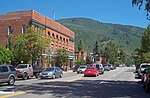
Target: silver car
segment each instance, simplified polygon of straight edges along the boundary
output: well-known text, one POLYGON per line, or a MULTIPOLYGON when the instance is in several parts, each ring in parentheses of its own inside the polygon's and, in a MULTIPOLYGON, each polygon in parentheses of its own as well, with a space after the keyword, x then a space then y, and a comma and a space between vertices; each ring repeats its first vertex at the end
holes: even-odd
POLYGON ((39 79, 48 78, 53 78, 54 79, 60 77, 58 78, 62 78, 63 73, 61 69, 58 67, 47 67, 49 68, 45 68, 39 75, 39 79))
POLYGON ((77 70, 78 75, 80 73, 84 73, 85 69, 86 71, 87 66, 83 65, 84 66, 79 66, 79 67, 77 70))
POLYGON ((0 83, 8 83, 10 85, 14 85, 15 81, 16 72, 15 68, 11 65, 0 65, 0 83))

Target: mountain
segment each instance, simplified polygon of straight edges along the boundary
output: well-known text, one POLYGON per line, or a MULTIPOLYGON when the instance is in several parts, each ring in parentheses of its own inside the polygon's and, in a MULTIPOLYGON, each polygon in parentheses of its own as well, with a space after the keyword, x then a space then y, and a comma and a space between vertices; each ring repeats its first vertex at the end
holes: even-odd
POLYGON ((131 52, 136 48, 140 46, 140 41, 142 34, 143 36, 144 28, 133 26, 127 25, 115 24, 109 23, 105 23, 98 21, 86 18, 66 18, 68 19, 64 19, 56 20, 56 21, 65 26, 71 30, 75 32, 75 36, 76 48, 79 41, 80 40, 82 40, 83 41, 84 49, 89 49, 87 50, 92 51, 93 49, 93 45, 94 45, 97 40, 101 49, 107 42, 112 41, 117 44, 117 46, 124 49, 125 51, 130 52, 131 52))

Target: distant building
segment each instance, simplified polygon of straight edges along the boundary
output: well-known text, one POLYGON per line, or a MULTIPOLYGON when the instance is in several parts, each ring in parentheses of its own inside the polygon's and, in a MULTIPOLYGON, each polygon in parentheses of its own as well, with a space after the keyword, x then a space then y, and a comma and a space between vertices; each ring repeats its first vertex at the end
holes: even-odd
POLYGON ((107 61, 107 57, 102 53, 98 54, 92 54, 92 61, 96 63, 106 64, 108 60, 107 61))
POLYGON ((79 58, 83 58, 81 59, 86 60, 87 54, 86 52, 82 51, 75 51, 74 56, 75 54, 75 59, 79 58))
MULTIPOLYGON (((49 36, 52 40, 50 44, 51 44, 51 48, 52 54, 55 54, 57 49, 62 48, 66 50, 69 56, 70 62, 69 64, 73 64, 72 63, 74 56, 74 47, 75 43, 74 40, 75 36, 74 32, 70 30, 62 25, 39 13, 33 10, 26 10, 28 11, 23 11, 11 12, 1 15, 0 16, 0 46, 6 46, 8 41, 8 35, 11 34, 16 35, 21 34, 25 34, 27 29, 28 25, 31 25, 36 30, 40 30, 46 38, 46 36, 49 36)), ((48 65, 47 58, 47 54, 42 54, 43 56, 42 60, 40 60, 40 65, 41 63, 42 67, 47 67, 48 65)))

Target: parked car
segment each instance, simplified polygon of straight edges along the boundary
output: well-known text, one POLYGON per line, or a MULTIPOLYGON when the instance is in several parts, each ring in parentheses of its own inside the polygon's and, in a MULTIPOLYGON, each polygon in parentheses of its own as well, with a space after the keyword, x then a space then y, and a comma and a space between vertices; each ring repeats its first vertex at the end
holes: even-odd
POLYGON ((141 78, 142 75, 144 70, 148 67, 150 67, 150 63, 144 63, 140 64, 140 66, 137 73, 136 75, 135 73, 136 77, 141 78))
POLYGON ((144 87, 146 92, 150 92, 150 67, 147 68, 143 71, 144 75, 144 76, 143 79, 144 77, 143 83, 143 87, 144 87))
POLYGON ((95 66, 96 68, 99 72, 99 74, 104 74, 104 69, 103 65, 98 63, 95 63, 90 66, 95 66))
POLYGON ((0 65, 0 83, 8 83, 8 85, 14 85, 15 81, 16 71, 14 67, 12 66, 14 65, 0 65))
POLYGON ((39 75, 39 74, 42 70, 42 68, 36 68, 38 67, 34 68, 33 67, 31 64, 19 64, 16 68, 17 73, 16 76, 17 78, 21 78, 25 80, 30 78, 28 77, 33 77, 34 75, 37 79, 39 75))
POLYGON ((103 64, 104 70, 106 71, 110 71, 110 66, 107 64, 103 64))
POLYGON ((108 65, 110 68, 110 70, 112 70, 116 69, 116 66, 112 64, 108 64, 108 65))
POLYGON ((78 69, 77 70, 78 75, 80 73, 84 73, 85 69, 86 71, 87 66, 83 65, 81 67, 80 65, 78 69))
POLYGON ((135 72, 134 70, 135 76, 135 78, 140 78, 138 71, 140 68, 140 64, 136 64, 135 67, 135 72))
POLYGON ((81 66, 77 65, 73 68, 73 72, 77 72, 77 69, 81 66))
POLYGON ((84 76, 86 77, 87 76, 98 76, 99 74, 99 70, 97 70, 95 66, 88 66, 84 72, 84 76))
POLYGON ((63 74, 63 71, 58 67, 47 67, 49 68, 45 68, 39 75, 39 79, 48 78, 53 78, 54 79, 60 77, 58 78, 62 78, 63 74))

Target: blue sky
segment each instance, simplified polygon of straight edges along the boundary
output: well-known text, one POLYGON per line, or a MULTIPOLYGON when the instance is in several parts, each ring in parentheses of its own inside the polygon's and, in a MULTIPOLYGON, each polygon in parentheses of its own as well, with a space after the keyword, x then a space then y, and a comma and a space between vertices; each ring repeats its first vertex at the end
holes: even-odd
POLYGON ((132 7, 131 2, 131 0, 1 0, 0 3, 0 14, 3 14, 8 12, 24 10, 33 10, 37 11, 42 14, 50 18, 52 18, 52 10, 54 7, 55 13, 55 20, 59 19, 70 18, 80 17, 84 18, 88 18, 100 21, 102 22, 119 24, 130 25, 142 27, 146 28, 150 22, 146 18, 146 12, 144 11, 144 7, 143 9, 139 11, 137 7, 132 7))

